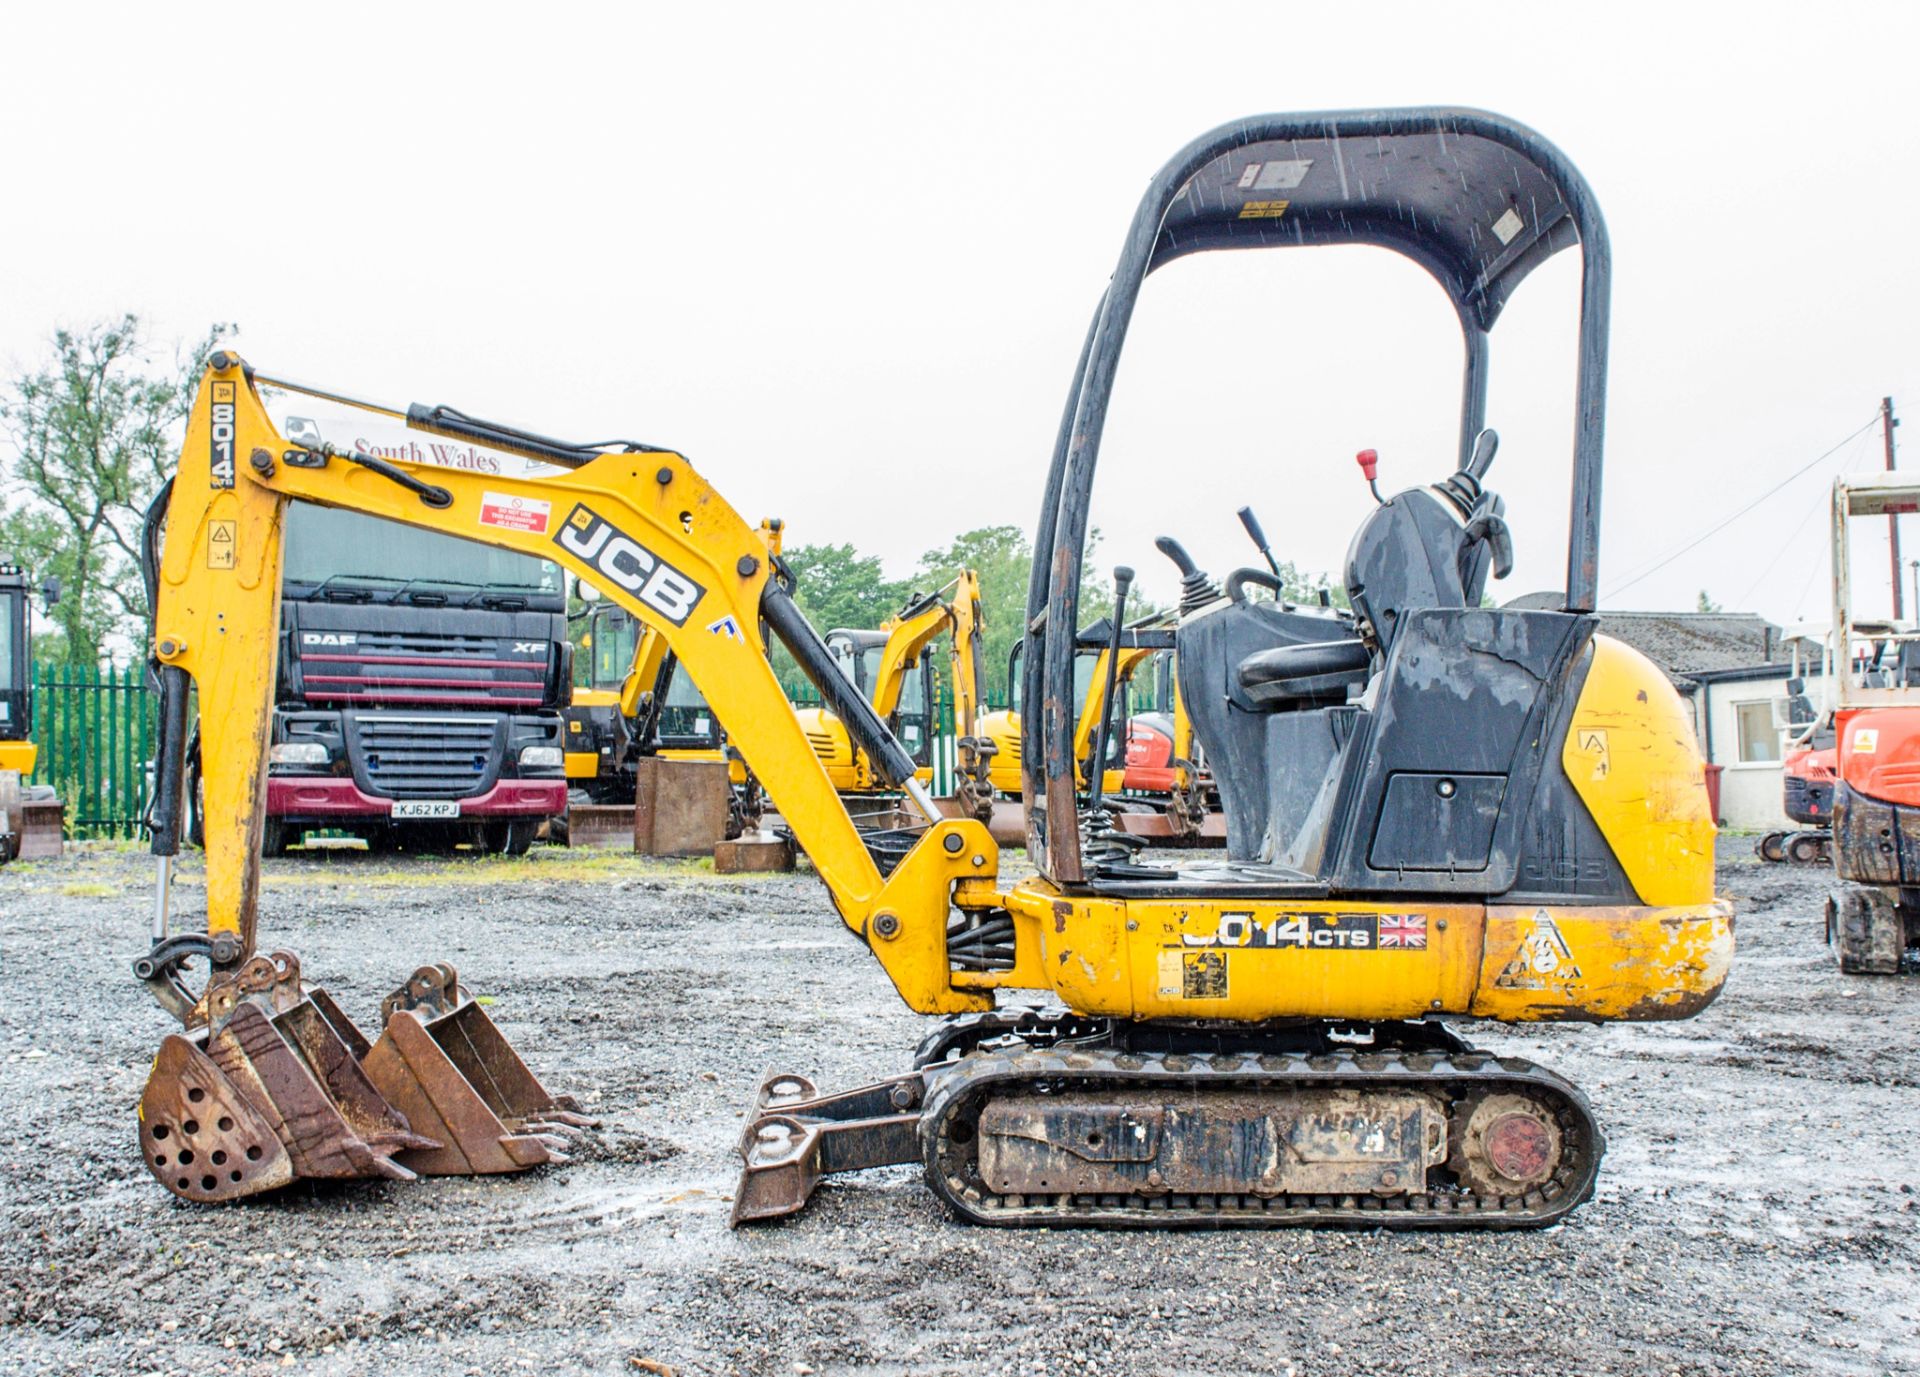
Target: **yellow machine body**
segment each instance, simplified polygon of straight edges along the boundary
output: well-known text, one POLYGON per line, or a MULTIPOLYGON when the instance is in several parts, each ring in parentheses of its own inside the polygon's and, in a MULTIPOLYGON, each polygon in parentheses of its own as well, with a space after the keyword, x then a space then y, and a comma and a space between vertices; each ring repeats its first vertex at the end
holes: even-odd
POLYGON ((34 742, 23 740, 0 740, 0 771, 17 771, 23 776, 32 773, 37 762, 37 747, 34 742))

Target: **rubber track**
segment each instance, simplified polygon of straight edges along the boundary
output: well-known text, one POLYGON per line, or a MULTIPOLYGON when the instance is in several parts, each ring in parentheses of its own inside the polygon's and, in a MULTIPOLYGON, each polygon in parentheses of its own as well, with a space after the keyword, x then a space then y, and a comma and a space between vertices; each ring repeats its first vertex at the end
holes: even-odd
POLYGON ((976 1223, 1007 1226, 1183 1227, 1292 1226, 1404 1229, 1519 1229, 1551 1226, 1591 1196, 1605 1142, 1583 1095, 1566 1080, 1528 1061, 1471 1051, 1449 1054, 1384 1051, 1199 1055, 1125 1052, 1078 1046, 1057 1051, 1038 1048, 970 1056, 928 1073, 929 1094, 918 1126, 930 1185, 957 1216, 976 1223), (950 1130, 956 1122, 971 1124, 995 1091, 1030 1092, 1044 1086, 1049 1090, 1110 1092, 1343 1088, 1439 1092, 1451 1111, 1469 1096, 1489 1090, 1529 1094, 1552 1109, 1562 1129, 1563 1161, 1554 1178, 1521 1197, 1481 1197, 1451 1185, 1426 1194, 1401 1196, 1151 1195, 996 1196, 978 1176, 977 1137, 968 1131, 956 1142, 950 1130))

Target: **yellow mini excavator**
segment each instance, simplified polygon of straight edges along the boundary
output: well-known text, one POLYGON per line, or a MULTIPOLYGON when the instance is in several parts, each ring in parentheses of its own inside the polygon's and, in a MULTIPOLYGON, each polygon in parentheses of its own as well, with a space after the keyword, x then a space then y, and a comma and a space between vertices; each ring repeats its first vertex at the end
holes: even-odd
MULTIPOLYGON (((959 1217, 993 1224, 1539 1226, 1561 1218, 1592 1192, 1603 1135, 1579 1090, 1528 1060, 1473 1051, 1453 1023, 1685 1019, 1717 996, 1733 956, 1732 909, 1713 893, 1713 831, 1688 716, 1665 676, 1594 623, 1608 299, 1607 237, 1593 194, 1559 151, 1522 125, 1467 109, 1260 116, 1215 129, 1181 151, 1150 183, 1077 367, 1045 487, 1025 628, 1022 765, 1031 875, 1007 879, 985 825, 939 817, 908 756, 797 610, 787 576, 748 523, 678 454, 637 444, 578 447, 439 407, 379 408, 413 425, 560 464, 552 477, 482 476, 292 443, 274 428, 256 389, 273 381, 226 352, 210 359, 169 496, 149 523, 161 716, 154 849, 162 858, 158 942, 136 969, 185 1026, 166 1040, 141 1102, 140 1151, 159 1180, 189 1200, 231 1199, 303 1176, 509 1170, 547 1158, 578 1115, 529 1075, 446 966, 424 966, 387 1001, 372 1044, 287 956, 256 956, 257 878, 283 516, 290 500, 341 506, 555 559, 660 632, 698 683, 812 860, 841 918, 916 1011, 943 1016, 908 1073, 837 1095, 781 1072, 762 1082, 743 1134, 736 1221, 797 1211, 824 1173, 910 1161, 959 1217), (1154 267, 1196 251, 1367 243, 1406 253, 1432 274, 1462 324, 1467 368, 1459 452, 1436 482, 1382 498, 1361 516, 1344 571, 1351 621, 1234 598, 1186 560, 1176 638, 1182 692, 1223 796, 1227 857, 1143 864, 1075 783, 1073 684, 1090 488, 1121 344, 1141 283, 1154 267), (1583 259, 1569 564, 1558 609, 1484 608, 1483 581, 1512 558, 1501 500, 1484 485, 1495 446, 1484 422, 1488 330, 1530 269, 1576 245, 1583 259), (883 875, 768 666, 763 624, 789 648, 876 771, 928 819, 916 845, 883 875), (187 684, 222 732, 205 740, 206 930, 171 933, 166 864, 177 844, 187 684), (1058 1001, 1059 1008, 997 1007, 1016 993, 1058 1001)), ((1118 577, 1110 626, 1124 628, 1127 579, 1118 577)))
MULTIPOLYGON (((1166 618, 1156 614, 1123 628, 1117 647, 1108 647, 1110 626, 1103 620, 1081 630, 1076 644, 1074 668, 1074 753, 1077 787, 1085 794, 1107 703, 1123 704, 1136 671, 1158 653, 1173 647, 1173 634, 1166 618)), ((1023 788, 1021 749, 1023 726, 1020 707, 1023 640, 1013 645, 1008 666, 1011 706, 982 714, 979 730, 994 747, 988 771, 995 791, 1018 798, 1023 788)), ((1099 756, 1107 762, 1101 783, 1105 794, 1118 794, 1123 787, 1124 757, 1115 749, 1124 738, 1124 724, 1116 735, 1109 723, 1109 736, 1099 756)))
MULTIPOLYGON (((915 596, 900 613, 876 630, 832 629, 824 637, 829 655, 916 761, 915 776, 924 787, 933 781, 935 678, 950 685, 955 735, 954 798, 958 814, 986 819, 993 803, 989 772, 993 746, 981 733, 983 616, 977 574, 969 568, 940 589, 915 596), (934 675, 940 659, 933 643, 946 636, 946 676, 934 675)), ((871 756, 854 742, 846 726, 829 706, 799 708, 801 726, 838 792, 845 798, 898 797, 898 787, 880 779, 871 756)))

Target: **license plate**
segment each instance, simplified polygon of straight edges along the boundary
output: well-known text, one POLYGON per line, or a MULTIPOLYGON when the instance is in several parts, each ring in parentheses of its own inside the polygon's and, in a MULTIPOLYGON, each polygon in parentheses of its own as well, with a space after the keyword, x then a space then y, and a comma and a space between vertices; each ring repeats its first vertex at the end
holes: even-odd
POLYGON ((416 800, 402 800, 393 802, 390 816, 396 819, 434 819, 457 818, 460 814, 460 801, 416 800))

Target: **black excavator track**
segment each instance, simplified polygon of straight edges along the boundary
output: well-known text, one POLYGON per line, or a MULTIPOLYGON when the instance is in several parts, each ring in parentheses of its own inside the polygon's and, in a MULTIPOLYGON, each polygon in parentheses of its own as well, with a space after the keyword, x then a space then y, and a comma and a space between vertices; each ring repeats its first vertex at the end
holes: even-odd
POLYGON ((986 1225, 1039 1227, 1176 1227, 1537 1228, 1556 1223, 1591 1195, 1605 1143, 1583 1096, 1569 1082, 1527 1061, 1476 1052, 1440 1023, 1242 1025, 1119 1021, 1064 1011, 999 1010, 947 1020, 921 1042, 911 1074, 838 1095, 819 1096, 803 1077, 768 1075, 743 1134, 735 1222, 792 1214, 827 1174, 920 1159, 932 1188, 957 1216, 986 1225))
POLYGON ((1591 1195, 1605 1142, 1583 1096, 1569 1082, 1529 1062, 1474 1051, 1435 1024, 1386 1025, 1371 1047, 1340 1046, 1318 1025, 1261 1034, 1258 1030, 1121 1024, 1102 1031, 1086 1016, 1025 1012, 956 1019, 922 1044, 927 1091, 917 1127, 930 1185, 957 1215, 974 1222, 1004 1226, 1476 1228, 1536 1228, 1554 1224, 1591 1195), (1290 1111, 1296 1129, 1338 1158, 1347 1124, 1372 1125, 1389 1140, 1423 1124, 1428 1142, 1403 1141, 1408 1170, 1423 1170, 1419 1189, 1407 1190, 1412 1175, 1384 1179, 1378 1162, 1319 1163, 1317 1184, 1344 1173, 1352 1189, 1289 1190, 1289 1177, 1313 1179, 1315 1170, 1286 1162, 1300 1145, 1272 1142, 1275 1110, 1290 1111), (1488 1159, 1486 1126, 1518 1116, 1521 1144, 1550 1149, 1526 1180, 1508 1180, 1488 1159), (996 1114, 1016 1165, 1000 1173, 1034 1189, 1008 1190, 983 1163, 996 1114), (1140 1140, 1133 1162, 1113 1141, 1129 1132, 1140 1140), (1075 1155, 1104 1133, 1095 1163, 1075 1155))

